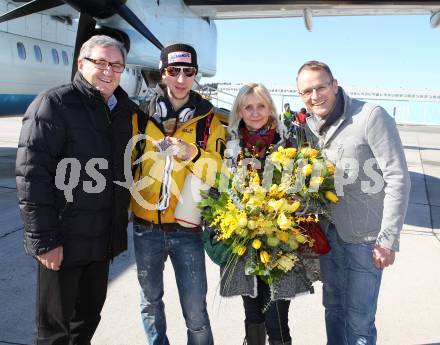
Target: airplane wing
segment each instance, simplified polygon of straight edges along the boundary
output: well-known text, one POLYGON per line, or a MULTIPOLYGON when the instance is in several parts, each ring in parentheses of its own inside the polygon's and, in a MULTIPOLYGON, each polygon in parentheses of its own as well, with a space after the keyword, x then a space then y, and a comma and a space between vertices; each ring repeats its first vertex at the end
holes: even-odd
POLYGON ((314 16, 406 14, 431 14, 431 27, 440 26, 440 1, 354 1, 274 0, 131 0, 35 0, 31 1, 22 0, 13 2, 14 4, 23 3, 21 7, 15 8, 0 16, 0 23, 34 13, 41 12, 50 13, 57 16, 64 16, 69 13, 65 5, 71 6, 70 12, 80 12, 74 58, 75 61, 82 43, 98 31, 108 34, 113 33, 126 44, 127 48, 131 48, 128 57, 128 63, 150 71, 158 71, 159 51, 163 44, 174 43, 178 41, 188 43, 194 46, 198 52, 200 72, 202 76, 214 76, 216 69, 217 32, 214 19, 261 18, 278 17, 304 17, 305 25, 308 30, 312 31, 312 21, 314 16))
POLYGON ((208 17, 212 19, 239 19, 262 18, 297 17, 302 17, 304 9, 309 9, 314 16, 336 16, 397 15, 428 14, 433 11, 440 11, 440 1, 330 1, 298 1, 286 0, 260 1, 256 0, 252 1, 224 0, 184 0, 185 4, 193 11, 201 17, 208 17))
POLYGON ((331 1, 312 1, 304 0, 300 1, 284 0, 275 0, 271 1, 265 0, 184 0, 185 4, 195 13, 199 16, 217 20, 236 19, 272 18, 295 17, 304 17, 306 27, 310 32, 312 28, 312 18, 320 16, 356 16, 379 15, 412 15, 431 14, 431 26, 434 28, 440 25, 440 1, 331 1))

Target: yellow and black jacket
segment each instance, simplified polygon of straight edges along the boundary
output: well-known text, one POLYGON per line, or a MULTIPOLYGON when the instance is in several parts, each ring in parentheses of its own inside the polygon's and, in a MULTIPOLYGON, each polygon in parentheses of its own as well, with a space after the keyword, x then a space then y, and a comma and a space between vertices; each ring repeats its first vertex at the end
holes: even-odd
POLYGON ((164 158, 156 149, 153 142, 163 139, 165 135, 160 118, 157 113, 162 110, 158 109, 165 104, 169 111, 174 112, 169 102, 162 102, 158 106, 158 100, 166 98, 162 89, 158 85, 155 96, 142 107, 147 114, 146 125, 141 123, 137 115, 132 116, 133 135, 146 134, 146 139, 143 143, 142 147, 138 145, 133 148, 132 162, 142 156, 142 162, 133 170, 135 181, 141 181, 142 187, 139 192, 144 202, 140 205, 133 197, 131 208, 135 216, 156 224, 175 223, 174 212, 187 174, 191 172, 210 185, 214 185, 216 174, 221 168, 223 151, 225 147, 225 129, 211 103, 192 90, 189 101, 178 112, 184 108, 191 108, 194 112, 192 118, 178 126, 173 136, 197 147, 197 153, 189 161, 182 161, 174 160, 170 171, 171 183, 171 191, 168 208, 160 212, 157 206, 160 198, 166 162, 164 158))

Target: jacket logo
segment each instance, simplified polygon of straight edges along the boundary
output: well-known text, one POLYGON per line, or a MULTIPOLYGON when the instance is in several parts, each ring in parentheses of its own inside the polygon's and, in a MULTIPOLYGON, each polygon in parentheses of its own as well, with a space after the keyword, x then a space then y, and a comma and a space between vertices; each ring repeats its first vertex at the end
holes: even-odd
POLYGON ((185 133, 192 133, 194 130, 194 128, 185 128, 181 130, 185 133))

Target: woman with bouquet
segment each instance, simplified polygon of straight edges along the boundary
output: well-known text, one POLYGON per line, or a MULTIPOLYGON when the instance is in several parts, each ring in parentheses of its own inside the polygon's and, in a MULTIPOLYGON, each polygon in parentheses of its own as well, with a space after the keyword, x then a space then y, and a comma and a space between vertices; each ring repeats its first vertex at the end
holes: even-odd
MULTIPOLYGON (((290 269, 269 286, 257 275, 245 274, 248 252, 244 254, 240 253, 234 262, 221 267, 221 287, 220 294, 225 297, 241 295, 243 299, 245 314, 246 343, 250 345, 264 345, 267 332, 270 345, 286 345, 292 343, 288 325, 288 315, 290 299, 299 293, 308 292, 311 288, 310 282, 317 279, 319 268, 315 259, 303 260, 307 268, 302 276, 297 270, 290 269)), ((288 132, 278 118, 274 103, 267 89, 262 84, 250 83, 243 86, 238 93, 231 111, 228 128, 229 136, 225 156, 233 166, 241 160, 251 158, 258 160, 262 174, 266 158, 279 147, 296 147, 296 140, 287 138, 288 132)))

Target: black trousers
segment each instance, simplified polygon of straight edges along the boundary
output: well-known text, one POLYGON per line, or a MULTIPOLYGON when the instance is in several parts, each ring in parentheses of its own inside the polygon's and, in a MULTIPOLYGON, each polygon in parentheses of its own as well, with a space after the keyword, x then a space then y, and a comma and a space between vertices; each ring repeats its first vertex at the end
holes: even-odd
POLYGON ((83 263, 73 266, 62 266, 59 271, 53 271, 38 263, 38 270, 36 308, 36 322, 37 328, 36 345, 89 345, 92 337, 100 321, 100 314, 106 298, 109 269, 109 261, 100 261, 83 263))
POLYGON ((274 341, 286 342, 292 339, 291 338, 288 323, 288 315, 290 303, 290 300, 279 300, 270 302, 270 289, 268 285, 263 282, 260 278, 257 278, 257 290, 258 294, 256 298, 254 298, 247 296, 242 296, 246 318, 244 322, 251 324, 256 324, 265 323, 265 325, 269 340, 274 341))

